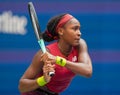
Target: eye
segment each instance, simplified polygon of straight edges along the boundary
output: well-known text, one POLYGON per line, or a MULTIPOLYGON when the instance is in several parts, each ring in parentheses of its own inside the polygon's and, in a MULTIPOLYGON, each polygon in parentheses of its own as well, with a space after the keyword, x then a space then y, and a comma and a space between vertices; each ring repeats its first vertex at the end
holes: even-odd
POLYGON ((76 27, 73 27, 74 32, 75 31, 80 30, 80 27, 78 26, 74 26, 76 27))

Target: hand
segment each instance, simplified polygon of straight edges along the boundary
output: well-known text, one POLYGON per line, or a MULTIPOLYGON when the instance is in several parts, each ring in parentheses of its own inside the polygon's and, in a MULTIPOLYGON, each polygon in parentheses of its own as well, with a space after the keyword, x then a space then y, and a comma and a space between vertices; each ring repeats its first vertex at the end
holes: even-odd
POLYGON ((45 63, 47 61, 51 61, 52 64, 56 62, 56 56, 53 55, 47 52, 41 55, 41 61, 45 63))
POLYGON ((43 67, 43 75, 45 79, 45 80, 47 83, 50 82, 51 78, 51 76, 49 76, 49 72, 55 72, 54 67, 55 69, 55 65, 53 63, 52 65, 50 61, 46 61, 43 67))

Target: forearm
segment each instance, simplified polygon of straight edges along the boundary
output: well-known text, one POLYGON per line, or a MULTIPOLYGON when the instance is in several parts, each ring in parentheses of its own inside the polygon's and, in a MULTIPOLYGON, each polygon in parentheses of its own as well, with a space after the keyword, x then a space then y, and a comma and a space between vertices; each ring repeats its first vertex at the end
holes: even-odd
POLYGON ((34 79, 21 79, 19 85, 19 89, 21 93, 26 92, 32 91, 38 88, 39 86, 36 81, 36 79, 32 80, 34 79))
POLYGON ((69 69, 73 72, 80 75, 87 77, 90 77, 92 74, 92 67, 86 63, 78 63, 67 61, 65 67, 69 69))

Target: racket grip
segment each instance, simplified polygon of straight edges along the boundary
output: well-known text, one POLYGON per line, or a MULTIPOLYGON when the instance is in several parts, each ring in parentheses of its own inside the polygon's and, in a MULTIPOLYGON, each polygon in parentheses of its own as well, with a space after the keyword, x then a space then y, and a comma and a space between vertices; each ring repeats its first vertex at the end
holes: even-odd
MULTIPOLYGON (((40 46, 43 53, 47 52, 46 51, 45 45, 43 39, 39 39, 41 40, 38 40, 38 42, 40 46)), ((50 77, 54 76, 55 73, 53 72, 49 72, 49 76, 52 76, 50 77)))
POLYGON ((39 39, 41 40, 38 40, 38 42, 40 46, 43 53, 47 52, 46 51, 45 45, 43 39, 39 39))

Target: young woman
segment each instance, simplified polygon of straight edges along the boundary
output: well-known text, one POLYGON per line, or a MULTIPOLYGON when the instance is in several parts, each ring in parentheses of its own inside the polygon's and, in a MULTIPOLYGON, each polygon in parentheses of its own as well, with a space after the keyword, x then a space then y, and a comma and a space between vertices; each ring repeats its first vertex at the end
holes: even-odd
POLYGON ((43 54, 41 50, 38 51, 34 57, 31 64, 30 65, 21 78, 19 82, 19 89, 22 95, 58 95, 62 92, 68 87, 71 82, 71 81, 77 74, 82 76, 89 77, 92 75, 92 65, 90 57, 88 53, 86 41, 81 38, 80 25, 79 21, 76 18, 69 14, 63 14, 54 17, 50 19, 47 25, 46 31, 43 34, 43 39, 48 42, 55 40, 54 42, 46 46, 47 50, 47 52, 43 54), (55 75, 51 77, 50 75, 49 77, 49 72, 51 72, 51 71, 55 73, 55 75))

